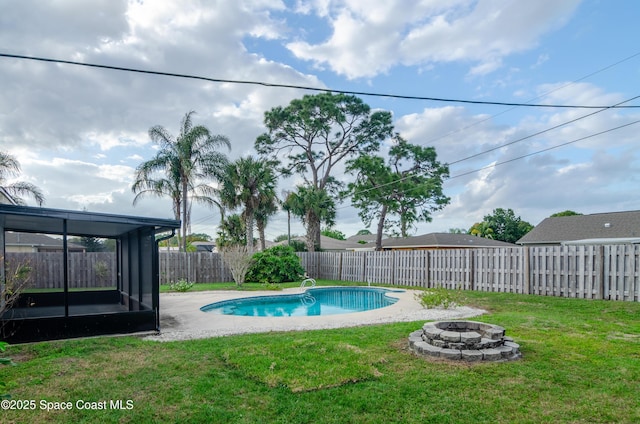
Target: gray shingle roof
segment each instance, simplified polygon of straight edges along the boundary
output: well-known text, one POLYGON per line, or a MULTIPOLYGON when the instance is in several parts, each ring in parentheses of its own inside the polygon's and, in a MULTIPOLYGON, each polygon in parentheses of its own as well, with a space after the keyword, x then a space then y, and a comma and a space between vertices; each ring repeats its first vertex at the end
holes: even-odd
MULTIPOLYGON (((320 240, 322 250, 341 250, 352 249, 356 247, 361 247, 366 245, 360 244, 356 242, 351 242, 343 240, 334 239, 323 235, 320 235, 321 241, 320 240)), ((298 236, 291 239, 305 242, 305 236, 298 236)), ((274 244, 277 245, 286 245, 287 241, 285 240, 274 244)))
POLYGON ((559 244, 565 241, 588 239, 606 239, 640 237, 640 211, 626 211, 622 212, 603 213, 560 217, 550 217, 545 219, 517 242, 519 244, 559 244))
MULTIPOLYGON (((467 248, 480 247, 515 247, 514 244, 504 242, 475 236, 466 234, 442 233, 430 233, 418 236, 403 238, 389 238, 382 241, 382 247, 387 249, 394 248, 458 248, 463 247, 467 248)), ((371 244, 363 245, 367 247, 371 244)))
POLYGON ((25 233, 5 232, 5 243, 8 245, 26 245, 35 246, 62 247, 63 243, 62 239, 59 239, 42 234, 32 233, 25 233))
MULTIPOLYGON (((375 242, 377 235, 375 234, 366 234, 362 235, 354 235, 347 238, 346 241, 351 242, 362 244, 364 243, 359 243, 360 241, 371 242, 375 242)), ((383 234, 381 239, 385 239, 389 237, 386 235, 387 234, 383 234)))
MULTIPOLYGON (((5 244, 9 246, 30 246, 47 247, 62 248, 63 244, 63 240, 59 238, 55 238, 44 234, 34 233, 27 233, 19 232, 19 233, 8 231, 5 234, 5 244)), ((84 246, 73 243, 68 243, 68 248, 84 249, 84 246)))

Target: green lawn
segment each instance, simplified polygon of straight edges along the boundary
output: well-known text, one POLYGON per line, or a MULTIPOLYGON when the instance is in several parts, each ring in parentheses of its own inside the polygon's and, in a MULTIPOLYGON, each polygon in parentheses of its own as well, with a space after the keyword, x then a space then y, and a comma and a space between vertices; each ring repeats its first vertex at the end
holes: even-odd
MULTIPOLYGON (((293 288, 300 287, 301 283, 301 281, 291 282, 267 285, 260 283, 253 283, 249 282, 245 283, 238 287, 235 282, 198 283, 194 284, 190 291, 226 290, 254 291, 265 290, 281 290, 287 288, 293 288)), ((323 286, 339 285, 343 286, 359 286, 366 285, 366 283, 329 280, 316 280, 316 286, 323 286)), ((160 291, 162 293, 171 292, 169 284, 160 284, 160 291)), ((385 285, 376 285, 380 287, 385 285)))
POLYGON ((107 337, 12 346, 6 351, 19 365, 0 369, 1 376, 14 400, 36 400, 36 411, 0 411, 1 423, 102 422, 134 423, 172 422, 255 423, 640 423, 640 303, 609 302, 493 293, 464 293, 467 304, 491 311, 478 319, 503 326, 521 347, 524 357, 520 361, 471 365, 430 360, 414 356, 406 349, 408 333, 420 328, 423 322, 389 324, 345 329, 247 335, 168 343, 145 341, 135 337, 107 337), (77 401, 110 401, 131 400, 132 410, 79 410, 77 401), (71 411, 44 411, 41 402, 73 402, 71 411))

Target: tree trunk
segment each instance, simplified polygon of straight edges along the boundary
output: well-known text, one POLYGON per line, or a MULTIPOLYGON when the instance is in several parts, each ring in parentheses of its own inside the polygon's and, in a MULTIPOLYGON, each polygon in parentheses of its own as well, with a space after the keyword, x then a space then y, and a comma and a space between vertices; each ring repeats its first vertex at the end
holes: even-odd
POLYGON ((183 189, 182 196, 183 197, 182 204, 183 211, 182 213, 183 217, 182 224, 182 245, 181 250, 186 253, 187 249, 187 239, 188 217, 188 195, 187 191, 188 189, 188 185, 186 179, 182 179, 182 191, 183 189))
POLYGON ((259 235, 260 242, 260 246, 262 251, 266 250, 265 228, 264 222, 265 221, 258 221, 257 224, 259 235))
MULTIPOLYGON (((174 216, 175 220, 180 221, 181 221, 181 226, 179 229, 178 227, 177 236, 177 245, 180 250, 181 248, 182 232, 182 226, 181 215, 182 211, 181 206, 182 199, 180 195, 180 198, 175 202, 174 203, 174 216)), ((167 251, 170 251, 170 248, 171 244, 169 240, 167 240, 167 251)))
POLYGON ((253 213, 247 213, 245 221, 246 239, 247 245, 247 249, 250 254, 254 252, 254 240, 253 236, 254 226, 254 217, 253 213))
POLYGON ((404 214, 401 214, 400 218, 401 234, 402 237, 408 237, 408 231, 407 227, 408 227, 406 219, 404 218, 404 214))
POLYGON ((384 228, 385 218, 386 220, 387 206, 383 204, 382 208, 379 221, 377 226, 376 241, 376 245, 375 250, 377 251, 381 251, 382 249, 382 236, 384 228))
POLYGON ((315 252, 316 248, 320 248, 320 225, 319 218, 311 214, 307 214, 307 228, 306 245, 307 251, 311 252, 315 252))

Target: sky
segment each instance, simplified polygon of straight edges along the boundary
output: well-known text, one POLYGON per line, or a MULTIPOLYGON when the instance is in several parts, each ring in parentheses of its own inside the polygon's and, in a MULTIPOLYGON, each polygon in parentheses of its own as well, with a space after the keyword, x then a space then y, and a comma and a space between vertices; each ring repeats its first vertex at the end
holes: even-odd
MULTIPOLYGON (((33 0, 0 0, 0 54, 30 56, 230 80, 253 81, 328 89, 483 102, 595 106, 627 105, 637 108, 584 109, 580 108, 520 107, 455 102, 360 96, 372 109, 392 112, 396 131, 413 144, 435 147, 440 162, 450 164, 450 176, 443 185, 451 204, 432 214, 432 222, 415 224, 412 233, 446 232, 453 228, 467 229, 497 208, 511 208, 518 216, 534 225, 554 213, 566 210, 588 213, 640 210, 638 191, 640 172, 640 99, 640 53, 639 40, 640 3, 635 0, 446 0, 293 0, 180 0, 59 0, 51 3, 33 0)), ((297 89, 214 82, 0 57, 0 149, 16 157, 23 168, 19 179, 39 186, 46 198, 45 207, 163 218, 173 217, 169 199, 147 198, 134 205, 131 187, 136 167, 157 152, 147 133, 152 126, 161 125, 176 136, 184 114, 195 110, 194 122, 231 139, 230 159, 256 154, 253 141, 264 132, 264 112, 313 92, 297 89)), ((220 218, 219 211, 194 204, 192 211, 192 231, 215 235, 220 218)), ((335 228, 348 236, 366 228, 348 201, 338 205, 335 228)), ((287 216, 282 212, 272 218, 265 232, 268 240, 287 233, 287 216)), ((300 179, 280 180, 279 191, 291 189, 300 179)), ((292 234, 305 234, 300 221, 292 220, 292 234)), ((338 167, 336 177, 346 182, 351 178, 338 167)))

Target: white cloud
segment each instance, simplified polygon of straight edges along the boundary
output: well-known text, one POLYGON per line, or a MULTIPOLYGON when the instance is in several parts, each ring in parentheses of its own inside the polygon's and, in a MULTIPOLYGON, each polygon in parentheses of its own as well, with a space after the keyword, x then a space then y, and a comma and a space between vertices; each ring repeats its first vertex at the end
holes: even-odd
POLYGON ((77 204, 86 206, 91 205, 106 203, 113 203, 113 198, 111 192, 107 192, 103 193, 99 193, 87 195, 80 194, 76 195, 67 196, 66 199, 77 204))
POLYGON ((322 2, 322 7, 308 8, 304 11, 319 10, 319 15, 326 18, 333 32, 327 40, 315 44, 302 40, 291 42, 287 46, 298 58, 314 62, 318 66, 328 65, 334 72, 344 75, 351 79, 374 76, 384 72, 397 65, 423 65, 435 62, 476 62, 471 71, 471 75, 482 75, 501 67, 501 57, 533 48, 543 34, 562 25, 574 11, 581 0, 556 1, 542 0, 531 2, 512 2, 504 0, 461 0, 447 3, 430 1, 408 3, 400 1, 377 0, 368 2, 348 1, 322 2))

